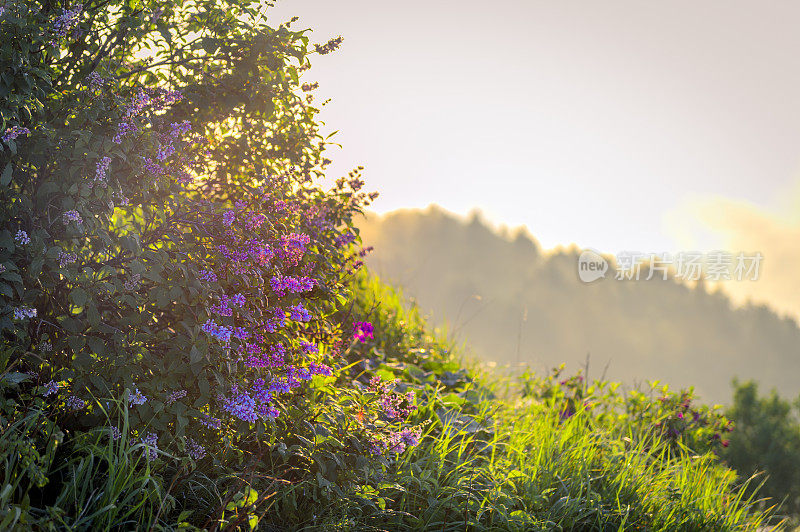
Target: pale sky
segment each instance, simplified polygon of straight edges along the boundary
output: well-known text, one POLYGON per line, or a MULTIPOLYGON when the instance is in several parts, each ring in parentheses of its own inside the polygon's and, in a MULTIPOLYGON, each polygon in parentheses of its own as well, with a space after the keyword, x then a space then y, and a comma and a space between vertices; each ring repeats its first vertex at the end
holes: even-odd
POLYGON ((368 188, 382 193, 374 208, 380 212, 435 203, 461 214, 478 207, 495 223, 526 226, 545 248, 573 243, 612 254, 624 249, 651 252, 709 248, 733 241, 725 228, 713 227, 697 216, 697 205, 739 202, 766 216, 799 212, 787 199, 797 188, 800 170, 800 1, 681 1, 436 1, 279 0, 272 12, 273 23, 299 15, 295 28, 310 27, 315 43, 340 34, 346 39, 338 53, 316 58, 306 81, 319 81, 318 99, 333 98, 322 116, 344 148, 332 153, 338 173, 363 163, 368 188))

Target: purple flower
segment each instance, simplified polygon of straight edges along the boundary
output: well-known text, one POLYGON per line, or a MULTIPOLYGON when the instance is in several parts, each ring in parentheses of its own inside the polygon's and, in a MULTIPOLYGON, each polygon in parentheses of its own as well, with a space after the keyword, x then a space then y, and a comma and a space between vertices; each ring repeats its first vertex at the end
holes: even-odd
MULTIPOLYGON (((108 186, 106 181, 108 169, 111 162, 111 158, 106 156, 101 159, 96 165, 96 169, 94 181, 100 183, 104 187, 108 186)), ((90 182, 89 186, 90 188, 94 185, 90 182)))
POLYGON ((53 21, 52 26, 53 40, 51 41, 51 45, 55 45, 59 39, 63 38, 68 35, 77 24, 81 13, 82 13, 83 7, 80 3, 67 10, 62 10, 62 14, 53 21))
POLYGON ((232 210, 227 210, 223 215, 223 224, 227 226, 231 226, 235 220, 236 216, 234 211, 232 210))
POLYGON ((60 387, 60 385, 56 381, 52 380, 44 385, 44 390, 42 393, 43 396, 46 397, 57 393, 60 387))
POLYGON ((110 429, 110 437, 115 441, 121 438, 121 432, 119 428, 115 426, 111 426, 110 429))
POLYGON ((217 275, 212 271, 210 270, 201 270, 198 275, 200 279, 210 282, 216 282, 218 279, 217 275))
POLYGON ((194 460, 200 460, 206 456, 206 451, 204 447, 191 438, 187 437, 186 440, 186 450, 190 458, 194 460))
POLYGON ((233 331, 231 328, 223 325, 219 325, 213 321, 207 321, 201 328, 208 334, 214 337, 219 341, 223 343, 228 344, 232 335, 233 331))
POLYGON ((289 307, 290 317, 292 320, 304 322, 309 322, 311 319, 311 315, 309 311, 303 307, 302 303, 297 304, 297 305, 289 307))
POLYGON ((30 134, 30 130, 27 128, 16 125, 6 129, 1 138, 2 138, 3 142, 7 143, 12 140, 14 140, 19 136, 25 134, 30 134))
POLYGON ((22 230, 18 230, 14 238, 16 242, 20 245, 25 245, 30 244, 31 240, 26 231, 22 230))
POLYGON ((82 219, 78 211, 73 209, 68 211, 64 212, 62 217, 63 219, 63 223, 67 226, 70 222, 74 222, 78 225, 82 223, 82 219))
POLYGON ((205 414, 201 416, 203 417, 198 418, 199 422, 206 427, 214 430, 218 430, 221 428, 222 424, 221 420, 217 418, 205 414))
POLYGON ((19 320, 33 318, 37 316, 37 309, 24 306, 21 306, 14 309, 14 319, 19 320))
POLYGON ((156 459, 158 455, 158 445, 157 447, 158 438, 157 433, 151 432, 145 435, 140 439, 140 443, 142 443, 144 448, 143 451, 146 456, 148 461, 152 461, 156 459))
POLYGON ((256 407, 256 402, 251 396, 243 392, 238 393, 235 389, 231 396, 223 398, 222 408, 233 416, 245 421, 254 422, 257 420, 256 407))
POLYGON ((128 398, 130 405, 134 406, 138 406, 144 404, 148 399, 140 392, 137 387, 134 394, 128 391, 128 398))
POLYGON ((301 348, 305 353, 310 354, 318 353, 319 351, 319 347, 314 344, 309 342, 301 341, 301 348))
POLYGON ((369 322, 355 322, 353 328, 353 338, 358 341, 364 342, 368 339, 373 339, 374 326, 369 322))
POLYGON ((59 252, 58 259, 60 268, 64 268, 68 264, 74 263, 77 259, 77 255, 74 253, 68 253, 63 251, 59 252))
POLYGON ((76 396, 72 395, 67 398, 65 402, 68 409, 74 411, 82 410, 86 405, 85 401, 81 399, 76 396))
POLYGON ((166 401, 168 405, 170 405, 187 395, 187 391, 183 389, 173 392, 168 396, 166 401))

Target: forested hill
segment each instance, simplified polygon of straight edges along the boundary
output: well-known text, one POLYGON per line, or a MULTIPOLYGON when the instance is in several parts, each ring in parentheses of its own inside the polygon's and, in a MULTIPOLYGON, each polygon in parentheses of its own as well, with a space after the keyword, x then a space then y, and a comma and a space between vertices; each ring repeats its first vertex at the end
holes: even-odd
POLYGON ((574 369, 584 364, 588 353, 590 377, 605 376, 631 385, 655 378, 676 387, 693 385, 706 400, 724 402, 730 399, 732 378, 758 380, 764 389, 775 387, 784 396, 795 397, 800 391, 800 330, 794 320, 782 317, 764 306, 734 307, 725 294, 688 286, 673 279, 619 282, 609 278, 585 285, 577 277, 578 248, 545 252, 525 230, 494 230, 477 215, 465 221, 434 206, 424 210, 401 210, 382 217, 371 215, 361 222, 362 238, 376 248, 366 261, 376 272, 399 284, 429 312, 437 325, 446 323, 452 335, 467 342, 478 357, 510 365, 523 364, 539 371, 563 363, 574 369))

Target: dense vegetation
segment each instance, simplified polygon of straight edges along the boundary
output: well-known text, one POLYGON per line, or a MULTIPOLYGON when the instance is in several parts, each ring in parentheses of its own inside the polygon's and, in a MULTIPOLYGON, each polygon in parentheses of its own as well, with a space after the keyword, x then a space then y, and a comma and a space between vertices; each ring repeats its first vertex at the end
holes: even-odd
POLYGON ((706 402, 731 403, 733 378, 754 379, 768 389, 775 388, 784 398, 800 396, 800 328, 795 320, 779 316, 767 307, 755 305, 735 307, 725 293, 690 285, 672 278, 624 282, 605 279, 586 285, 577 278, 578 248, 544 251, 525 229, 496 231, 477 215, 466 221, 435 207, 424 210, 396 211, 381 217, 371 216, 359 224, 363 238, 376 249, 368 258, 367 265, 386 279, 401 285, 433 318, 434 325, 447 325, 452 336, 466 341, 479 358, 503 364, 529 366, 540 372, 563 362, 572 370, 584 367, 588 355, 590 376, 603 376, 632 386, 649 378, 682 387, 692 386, 706 402))
POLYGON ((417 309, 406 307, 400 295, 360 269, 364 253, 352 220, 374 196, 364 193, 357 169, 327 191, 317 184, 328 162, 311 95, 315 85, 302 79, 313 55, 333 52, 342 39, 312 45, 305 31, 267 25, 263 5, 246 0, 202 1, 168 4, 143 0, 105 0, 83 4, 7 2, 0 13, 0 109, 2 138, 0 228, 0 462, 0 530, 347 529, 526 530, 537 529, 756 529, 773 518, 717 456, 729 443, 730 424, 718 410, 695 405, 692 395, 655 387, 647 393, 619 394, 615 385, 556 374, 513 381, 465 368, 453 345, 427 328, 417 309))

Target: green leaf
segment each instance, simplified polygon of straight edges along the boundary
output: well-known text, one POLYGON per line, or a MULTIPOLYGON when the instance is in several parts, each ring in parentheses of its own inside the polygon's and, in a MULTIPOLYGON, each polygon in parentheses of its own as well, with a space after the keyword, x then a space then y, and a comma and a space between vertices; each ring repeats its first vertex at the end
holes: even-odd
POLYGON ((74 305, 80 307, 84 307, 88 299, 88 295, 86 291, 80 287, 76 287, 70 292, 69 296, 74 305))
POLYGON ((11 181, 12 175, 12 163, 8 162, 4 168, 0 177, 0 185, 4 186, 8 186, 11 181))

